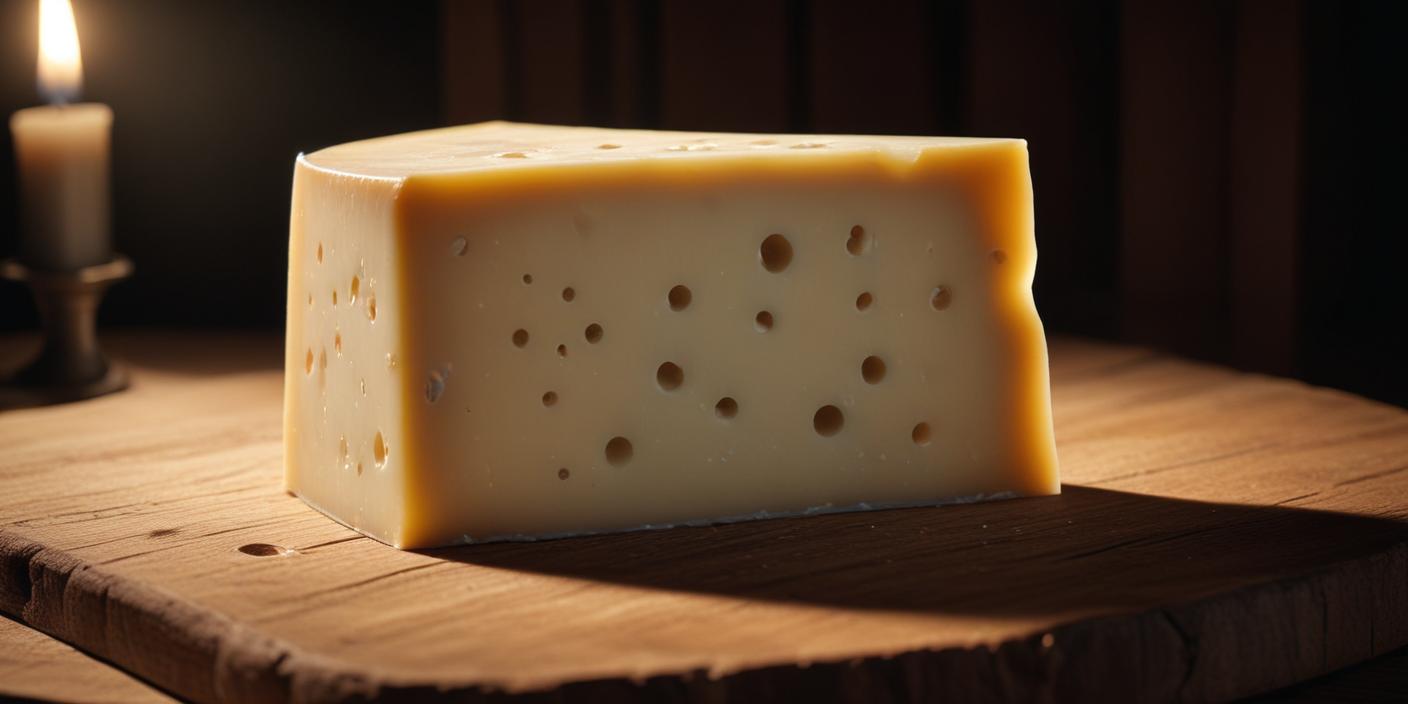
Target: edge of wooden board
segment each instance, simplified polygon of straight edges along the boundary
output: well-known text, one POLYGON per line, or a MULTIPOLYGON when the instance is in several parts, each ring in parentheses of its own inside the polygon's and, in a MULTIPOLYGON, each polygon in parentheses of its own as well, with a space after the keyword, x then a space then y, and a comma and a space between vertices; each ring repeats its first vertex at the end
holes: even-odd
POLYGON ((1408 544, 1400 543, 1366 557, 1343 561, 1301 576, 1257 584, 1159 609, 1080 620, 999 645, 880 653, 835 661, 762 665, 714 675, 697 669, 637 679, 627 677, 564 683, 542 690, 509 692, 490 683, 470 681, 410 681, 360 672, 338 661, 261 634, 218 613, 184 601, 156 587, 117 576, 64 552, 0 529, 0 608, 27 624, 192 700, 229 702, 338 701, 353 699, 417 699, 448 695, 465 702, 509 698, 590 701, 914 700, 918 699, 1075 701, 1099 691, 1101 697, 1147 701, 1220 700, 1262 693, 1336 670, 1408 644, 1408 544), (1285 623, 1290 633, 1240 628, 1238 614, 1285 623), (1248 668, 1252 652, 1261 666, 1248 668))

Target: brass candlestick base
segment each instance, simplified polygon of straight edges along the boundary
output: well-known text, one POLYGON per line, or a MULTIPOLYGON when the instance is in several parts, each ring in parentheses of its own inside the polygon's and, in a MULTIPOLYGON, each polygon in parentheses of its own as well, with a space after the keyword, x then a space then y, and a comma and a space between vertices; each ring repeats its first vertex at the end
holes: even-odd
POLYGON ((33 293, 41 319, 44 338, 42 349, 36 358, 0 384, 0 409, 70 402, 99 396, 125 389, 129 383, 125 367, 108 360, 99 347, 96 332, 96 314, 103 295, 109 285, 130 276, 133 268, 130 260, 119 255, 109 262, 68 272, 33 271, 14 259, 0 261, 0 277, 28 284, 33 293))

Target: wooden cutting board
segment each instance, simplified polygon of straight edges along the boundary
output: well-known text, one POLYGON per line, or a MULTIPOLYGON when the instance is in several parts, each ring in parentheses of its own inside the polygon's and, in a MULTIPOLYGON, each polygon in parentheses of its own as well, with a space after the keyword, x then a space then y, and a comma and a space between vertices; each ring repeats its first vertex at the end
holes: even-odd
POLYGON ((469 700, 519 694, 552 700, 643 699, 680 701, 994 699, 1208 700, 1255 694, 1349 665, 1408 643, 1408 413, 1346 394, 1172 359, 1144 350, 1063 340, 1052 345, 1057 434, 1065 484, 1061 497, 805 518, 524 544, 502 544, 413 553, 390 549, 339 526, 281 491, 278 340, 230 336, 142 335, 113 341, 135 370, 132 391, 78 405, 0 412, 0 610, 179 695, 200 701, 331 701, 453 693, 469 700))

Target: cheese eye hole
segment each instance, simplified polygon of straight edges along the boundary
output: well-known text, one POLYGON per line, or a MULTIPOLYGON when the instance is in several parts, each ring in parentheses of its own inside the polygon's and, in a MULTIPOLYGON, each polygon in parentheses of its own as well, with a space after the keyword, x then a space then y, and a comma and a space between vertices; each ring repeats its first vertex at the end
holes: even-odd
POLYGON ((859 256, 865 253, 869 249, 870 243, 870 238, 862 225, 855 225, 851 230, 846 244, 846 248, 849 253, 854 256, 859 256))
POLYGON ((945 310, 950 306, 952 299, 951 291, 945 286, 936 286, 931 292, 930 297, 930 305, 934 310, 939 311, 945 310))
POLYGON ((715 413, 718 418, 727 420, 735 417, 738 412, 738 404, 736 400, 731 397, 723 397, 715 404, 715 413))
POLYGON ((517 329, 512 335, 512 342, 516 347, 521 348, 525 347, 529 340, 529 333, 523 329, 517 329))
POLYGON ((318 263, 322 263, 324 258, 323 246, 322 243, 318 243, 316 251, 316 260, 318 263))
POLYGON ((687 286, 681 285, 677 285, 670 289, 667 297, 670 308, 675 311, 681 311, 687 308, 690 304, 692 300, 692 292, 687 286))
POLYGON ((546 407, 550 407, 556 404, 558 400, 558 394, 553 391, 548 391, 543 394, 542 399, 542 404, 546 407))
POLYGON ((561 344, 557 346, 557 353, 560 358, 565 358, 567 355, 567 348, 565 344, 561 344))
POLYGON ((793 256, 793 248, 787 238, 780 234, 772 234, 763 240, 759 250, 762 263, 765 269, 770 272, 777 273, 784 271, 789 266, 793 256))
POLYGON ((570 477, 570 473, 569 469, 565 468, 561 468, 557 471, 557 475, 560 480, 566 480, 570 477))
POLYGON ((314 354, 310 347, 306 352, 305 361, 305 372, 311 374, 314 362, 314 354))
POLYGON ((575 289, 571 287, 567 287, 563 289, 561 296, 564 302, 572 302, 575 298, 575 289))
POLYGON ((379 469, 385 466, 389 453, 389 449, 381 433, 377 432, 374 438, 373 445, 373 449, 375 466, 379 469))
POLYGON ((354 275, 351 280, 349 290, 349 303, 355 303, 358 297, 360 290, 360 279, 358 276, 354 275))
POLYGON ((374 295, 369 295, 367 298, 366 308, 369 321, 375 322, 377 315, 377 303, 374 295))
POLYGON ((522 277, 522 280, 525 285, 531 285, 533 282, 533 275, 525 273, 522 277))
POLYGON ((883 380, 887 372, 887 368, 884 360, 877 356, 872 355, 865 358, 861 366, 862 376, 865 381, 870 384, 878 384, 883 380))
POLYGON ((342 337, 340 332, 335 334, 334 341, 334 345, 336 356, 341 357, 343 352, 343 348, 342 337))
POLYGON ((911 435, 913 442, 917 445, 922 446, 926 446, 931 443, 932 435, 930 425, 926 422, 921 422, 914 426, 911 435))
POLYGON ((450 243, 450 251, 453 256, 464 256, 467 251, 467 240, 463 237, 457 237, 450 243))
POLYGON ((682 385, 684 377, 684 373, 681 367, 672 362, 667 361, 661 364, 657 370, 657 383, 662 390, 669 391, 677 389, 682 385))
POLYGON ((755 318, 755 329, 759 332, 766 332, 772 329, 774 322, 774 318, 772 313, 766 310, 758 312, 755 318))
POLYGON ((833 436, 840 432, 844 424, 844 416, 840 409, 833 405, 825 405, 818 409, 814 415, 813 422, 815 432, 819 435, 825 437, 833 436))
POLYGON ((603 329, 601 325, 596 323, 591 323, 585 330, 584 335, 587 342, 594 344, 598 343, 603 337, 603 329))
POLYGON ((865 311, 874 303, 874 296, 869 292, 863 292, 856 298, 855 305, 858 311, 865 311))
POLYGON ((622 466, 629 462, 633 456, 633 447, 630 441, 626 437, 616 436, 611 439, 607 444, 605 448, 605 456, 608 462, 614 466, 622 466))

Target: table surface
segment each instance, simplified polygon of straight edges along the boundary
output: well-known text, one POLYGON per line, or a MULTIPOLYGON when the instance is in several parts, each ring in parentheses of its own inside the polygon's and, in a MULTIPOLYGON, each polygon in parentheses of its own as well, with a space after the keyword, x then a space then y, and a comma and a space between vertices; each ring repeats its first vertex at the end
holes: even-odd
POLYGON ((115 338, 112 347, 134 364, 136 384, 124 394, 76 405, 0 412, 0 610, 183 696, 199 700, 323 699, 445 690, 658 696, 700 692, 718 700, 799 692, 880 699, 954 691, 1017 698, 1069 698, 1093 688, 1150 699, 1239 697, 1264 692, 1394 651, 1408 640, 1408 413, 1341 393, 1177 360, 1143 350, 1068 340, 1053 343, 1053 392, 1064 483, 1063 496, 964 506, 840 515, 537 543, 403 553, 367 540, 315 513, 279 490, 279 346, 269 337, 148 334, 115 338))

